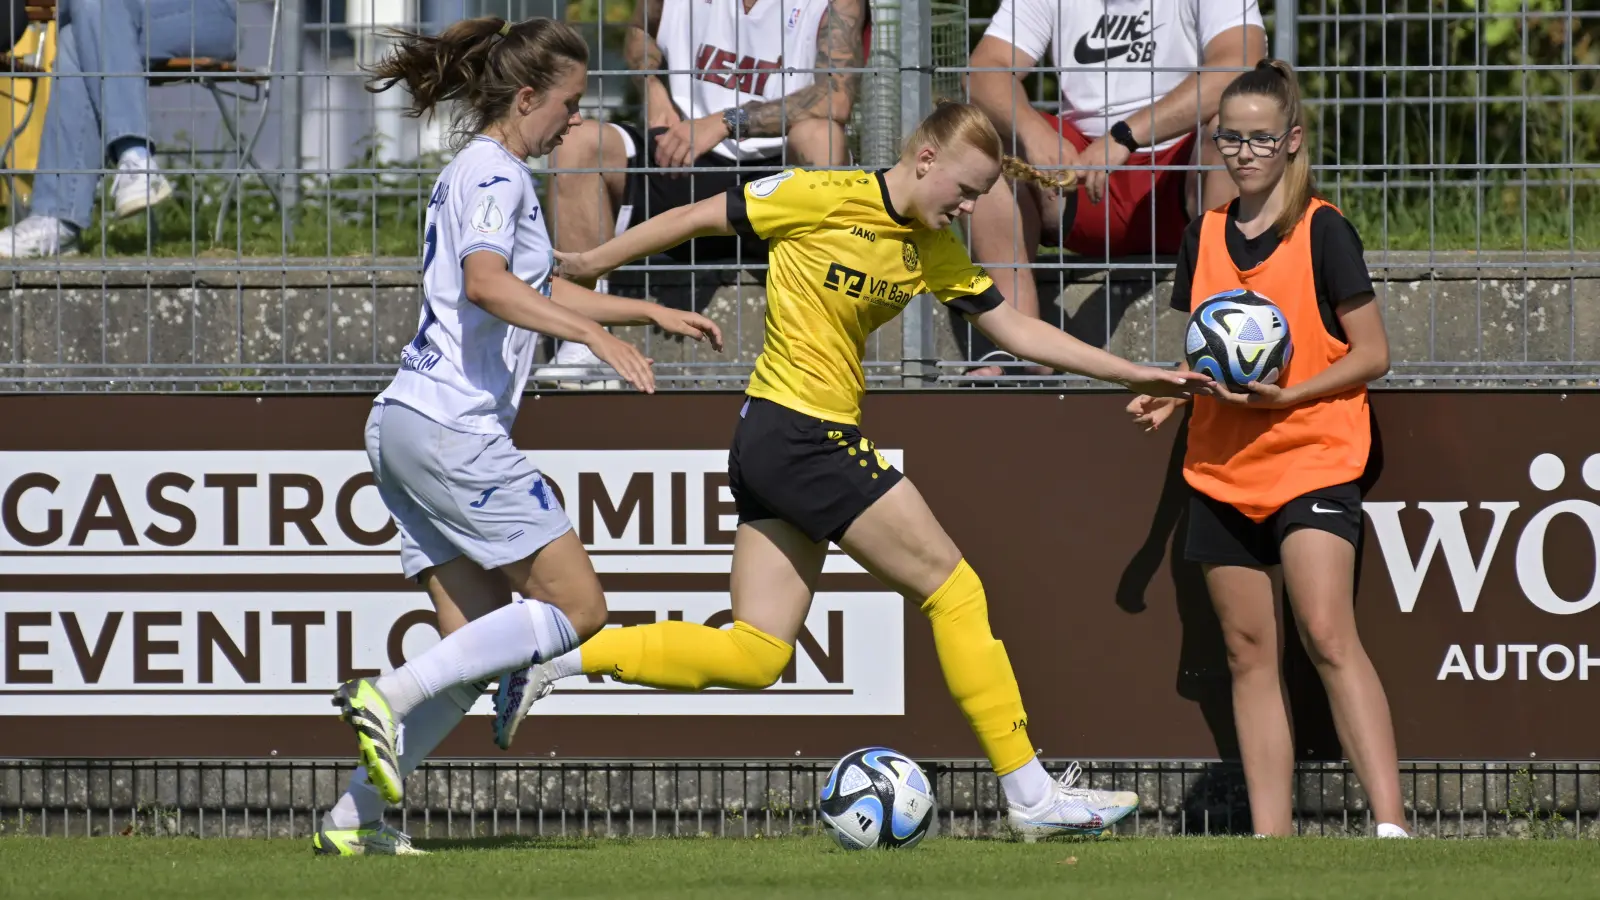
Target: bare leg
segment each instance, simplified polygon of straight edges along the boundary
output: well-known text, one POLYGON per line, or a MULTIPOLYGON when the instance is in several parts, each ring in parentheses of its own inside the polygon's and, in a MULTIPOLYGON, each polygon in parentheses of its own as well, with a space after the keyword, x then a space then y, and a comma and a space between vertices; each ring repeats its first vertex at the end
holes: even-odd
MULTIPOLYGON (((1049 214, 1053 220, 1058 218, 1059 198, 1041 198, 1039 189, 1029 184, 1013 184, 1002 177, 976 204, 969 223, 974 260, 986 268, 1002 297, 1020 312, 1033 318, 1040 318, 1040 305, 1033 269, 1018 267, 1035 261, 1043 230, 1042 215, 1049 214)), ((980 366, 967 373, 979 377, 999 377, 1008 373, 999 366, 980 366)), ((1032 366, 1023 370, 1022 374, 1050 374, 1048 367, 1032 366)))
POLYGON ((1365 790, 1377 822, 1404 827, 1406 819, 1399 786, 1397 751, 1390 711, 1380 679, 1358 636, 1353 608, 1355 547, 1335 534, 1308 528, 1292 529, 1282 542, 1283 571, 1302 641, 1318 671, 1328 695, 1338 735, 1365 790))
POLYGON ((581 642, 599 631, 606 624, 607 612, 604 594, 590 558, 575 530, 568 531, 529 558, 500 567, 504 577, 525 597, 541 601, 557 608, 564 614, 581 642))
POLYGON ((786 136, 790 162, 797 165, 819 167, 848 165, 850 156, 847 138, 843 129, 838 123, 824 119, 806 119, 792 124, 786 136))
POLYGON ((1234 714, 1255 833, 1282 837, 1292 833, 1292 807, 1293 748, 1280 669, 1279 634, 1273 579, 1267 570, 1253 567, 1212 565, 1204 567, 1206 583, 1223 630, 1231 673, 1234 714))
POLYGON ((1210 136, 1218 129, 1219 121, 1215 116, 1207 125, 1197 141, 1194 157, 1194 164, 1213 168, 1205 170, 1192 170, 1187 174, 1185 192, 1185 208, 1191 219, 1206 211, 1230 202, 1238 196, 1238 188, 1226 171, 1223 159, 1210 136))
POLYGON ((574 252, 592 249, 614 236, 616 210, 623 197, 627 159, 622 137, 612 126, 586 119, 568 134, 554 154, 555 226, 554 240, 557 249, 574 252), (570 168, 606 169, 605 173, 561 171, 570 168))
POLYGON ((734 617, 792 645, 809 609, 827 550, 826 543, 813 543, 798 529, 777 518, 740 524, 736 532, 730 586, 734 617))

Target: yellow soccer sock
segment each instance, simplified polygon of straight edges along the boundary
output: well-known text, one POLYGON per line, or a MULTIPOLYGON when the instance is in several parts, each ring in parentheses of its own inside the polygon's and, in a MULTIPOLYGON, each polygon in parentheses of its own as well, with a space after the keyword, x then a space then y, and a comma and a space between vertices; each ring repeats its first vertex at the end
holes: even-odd
POLYGON ((961 707, 997 774, 1003 776, 1026 765, 1036 755, 1026 731, 1026 716, 1017 682, 1003 644, 993 637, 987 615, 987 605, 983 584, 964 558, 943 584, 921 607, 931 622, 938 657, 951 695, 961 707))
POLYGON ((770 685, 780 677, 792 655, 794 647, 743 622, 735 621, 731 629, 718 629, 680 621, 665 621, 647 625, 603 629, 582 645, 579 651, 583 673, 608 675, 622 682, 668 689, 695 691, 708 687, 759 689, 770 685))

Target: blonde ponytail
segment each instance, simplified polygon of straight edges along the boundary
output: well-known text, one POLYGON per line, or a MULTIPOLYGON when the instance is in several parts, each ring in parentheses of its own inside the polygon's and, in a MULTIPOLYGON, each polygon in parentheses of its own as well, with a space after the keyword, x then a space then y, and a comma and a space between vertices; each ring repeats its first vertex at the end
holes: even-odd
POLYGON ((1014 156, 1005 156, 1001 159, 1002 173, 1007 179, 1026 181, 1044 188, 1065 189, 1073 187, 1076 183, 1076 173, 1069 171, 1063 171, 1057 174, 1045 172, 1014 156))

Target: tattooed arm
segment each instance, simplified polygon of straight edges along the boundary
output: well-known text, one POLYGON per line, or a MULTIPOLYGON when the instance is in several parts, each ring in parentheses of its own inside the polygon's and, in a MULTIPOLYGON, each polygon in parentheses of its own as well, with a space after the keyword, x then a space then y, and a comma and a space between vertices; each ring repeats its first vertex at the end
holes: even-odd
POLYGON ((849 120, 860 76, 858 71, 835 71, 839 69, 858 69, 864 67, 864 22, 868 0, 831 0, 818 28, 818 50, 814 65, 817 70, 811 85, 772 101, 755 101, 744 105, 750 116, 745 136, 756 137, 785 135, 785 124, 805 119, 830 119, 842 125, 849 120))
POLYGON ((642 0, 638 3, 636 20, 627 30, 624 48, 624 56, 629 68, 648 72, 639 77, 639 86, 645 107, 648 127, 670 127, 681 121, 681 116, 673 104, 669 90, 663 77, 654 73, 666 68, 664 55, 654 36, 662 15, 664 0, 642 0))

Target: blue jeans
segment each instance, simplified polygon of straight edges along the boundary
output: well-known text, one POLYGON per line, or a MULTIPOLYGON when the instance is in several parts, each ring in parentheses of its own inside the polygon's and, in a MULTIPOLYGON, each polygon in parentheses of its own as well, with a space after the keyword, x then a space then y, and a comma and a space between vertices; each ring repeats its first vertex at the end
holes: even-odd
POLYGON ((150 143, 146 74, 149 60, 196 57, 232 60, 236 54, 236 9, 234 0, 62 0, 58 7, 58 46, 41 143, 31 209, 32 214, 56 217, 82 230, 90 221, 101 173, 113 145, 131 138, 150 143))

